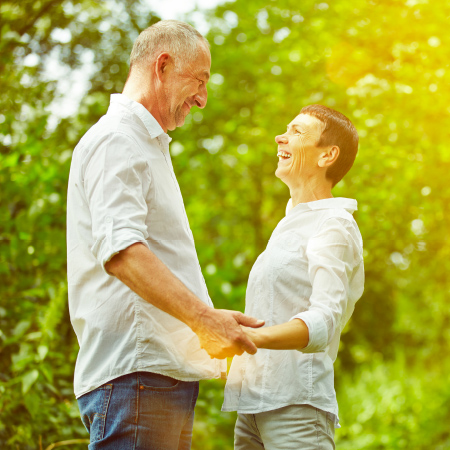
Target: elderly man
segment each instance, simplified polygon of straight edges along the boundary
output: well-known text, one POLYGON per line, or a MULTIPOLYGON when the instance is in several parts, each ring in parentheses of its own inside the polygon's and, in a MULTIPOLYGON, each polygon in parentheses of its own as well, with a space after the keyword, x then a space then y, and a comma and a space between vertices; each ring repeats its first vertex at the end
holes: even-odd
POLYGON ((69 181, 67 225, 69 302, 71 320, 80 345, 75 371, 75 391, 83 422, 90 434, 90 449, 190 449, 195 402, 198 394, 198 380, 219 377, 226 372, 225 362, 215 359, 246 352, 255 353, 256 347, 239 325, 255 327, 263 323, 237 312, 213 309, 200 268, 179 187, 174 173, 168 148, 170 139, 166 132, 182 125, 191 107, 205 107, 211 59, 207 41, 191 26, 177 21, 161 21, 142 32, 134 44, 130 59, 130 72, 123 93, 112 95, 109 110, 84 136, 74 151, 69 181))

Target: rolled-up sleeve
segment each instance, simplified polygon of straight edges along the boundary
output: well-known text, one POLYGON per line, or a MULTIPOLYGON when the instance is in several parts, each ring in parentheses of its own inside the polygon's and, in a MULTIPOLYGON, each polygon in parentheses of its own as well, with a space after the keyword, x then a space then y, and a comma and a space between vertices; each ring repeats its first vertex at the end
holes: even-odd
POLYGON ((362 247, 359 237, 359 233, 351 223, 339 218, 331 218, 326 221, 315 236, 309 240, 306 250, 306 255, 308 262, 308 273, 312 288, 309 309, 298 314, 290 319, 302 319, 308 327, 309 335, 309 341, 307 346, 300 351, 307 353, 323 352, 337 331, 341 331, 354 309, 354 304, 361 293, 351 293, 350 282, 357 267, 362 261, 362 247))
POLYGON ((114 132, 104 138, 95 149, 91 155, 85 170, 83 179, 85 192, 92 219, 92 234, 94 241, 91 251, 106 273, 105 265, 115 254, 135 243, 140 242, 147 246, 148 232, 145 219, 148 213, 148 206, 146 200, 146 195, 151 181, 149 167, 136 142, 131 137, 119 132, 114 132))

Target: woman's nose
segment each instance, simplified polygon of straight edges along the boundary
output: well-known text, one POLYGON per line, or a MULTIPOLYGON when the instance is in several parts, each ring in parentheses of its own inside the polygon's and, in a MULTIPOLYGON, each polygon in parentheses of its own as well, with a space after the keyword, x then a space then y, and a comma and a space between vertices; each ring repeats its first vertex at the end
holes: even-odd
POLYGON ((275 137, 275 140, 277 144, 287 143, 287 139, 285 135, 279 135, 275 137))

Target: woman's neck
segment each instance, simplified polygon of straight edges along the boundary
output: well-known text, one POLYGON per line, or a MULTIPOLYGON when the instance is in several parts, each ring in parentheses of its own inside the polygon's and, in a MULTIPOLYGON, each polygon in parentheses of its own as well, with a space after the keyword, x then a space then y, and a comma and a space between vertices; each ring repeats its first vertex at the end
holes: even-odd
POLYGON ((320 200, 328 198, 333 198, 331 190, 331 182, 315 182, 309 179, 307 183, 302 183, 300 182, 294 185, 288 186, 290 190, 290 194, 292 199, 292 206, 294 207, 300 203, 305 203, 320 200))

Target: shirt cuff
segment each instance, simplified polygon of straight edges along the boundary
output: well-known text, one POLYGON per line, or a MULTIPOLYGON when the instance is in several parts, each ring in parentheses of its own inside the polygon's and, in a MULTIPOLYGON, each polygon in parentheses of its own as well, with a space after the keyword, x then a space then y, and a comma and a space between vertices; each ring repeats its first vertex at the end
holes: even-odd
POLYGON ((321 313, 317 311, 305 311, 294 316, 289 320, 300 319, 305 323, 308 328, 309 334, 309 341, 307 346, 299 351, 306 353, 316 353, 325 351, 328 344, 328 330, 321 313))
POLYGON ((124 228, 117 230, 113 230, 113 219, 109 215, 105 220, 106 228, 104 236, 96 241, 92 247, 91 250, 94 256, 101 265, 103 270, 107 275, 111 276, 111 274, 106 271, 105 264, 114 256, 121 251, 138 242, 143 243, 148 249, 149 247, 144 235, 141 231, 133 228, 124 228))

